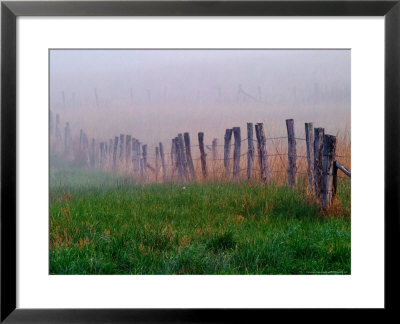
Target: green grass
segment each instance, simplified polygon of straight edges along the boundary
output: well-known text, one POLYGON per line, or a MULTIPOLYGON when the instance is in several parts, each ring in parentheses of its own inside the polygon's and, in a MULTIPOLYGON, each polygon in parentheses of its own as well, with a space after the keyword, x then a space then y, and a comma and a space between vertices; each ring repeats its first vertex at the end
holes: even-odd
POLYGON ((137 185, 132 181, 97 171, 65 169, 51 171, 50 210, 50 274, 57 274, 321 274, 350 274, 350 183, 345 181, 339 183, 338 195, 343 207, 332 216, 322 216, 317 205, 311 202, 300 188, 296 190, 285 187, 266 187, 258 185, 228 183, 222 184, 164 184, 137 185))

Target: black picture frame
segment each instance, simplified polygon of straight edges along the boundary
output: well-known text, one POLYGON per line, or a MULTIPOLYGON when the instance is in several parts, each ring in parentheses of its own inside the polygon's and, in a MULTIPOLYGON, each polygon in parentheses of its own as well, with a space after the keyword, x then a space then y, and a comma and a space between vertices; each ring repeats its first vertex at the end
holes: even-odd
POLYGON ((400 146, 399 136, 400 122, 400 4, 400 0, 387 1, 277 1, 126 1, 122 2, 102 1, 2 1, 1 6, 1 242, 1 322, 10 323, 86 323, 90 322, 113 323, 144 322, 233 322, 245 318, 252 323, 259 316, 265 316, 265 310, 232 310, 222 309, 206 310, 184 309, 16 309, 16 192, 17 188, 16 177, 16 35, 16 17, 21 16, 385 16, 385 195, 385 313, 396 310, 397 304, 396 294, 399 287, 399 277, 395 265, 398 255, 400 224, 399 166, 400 146))

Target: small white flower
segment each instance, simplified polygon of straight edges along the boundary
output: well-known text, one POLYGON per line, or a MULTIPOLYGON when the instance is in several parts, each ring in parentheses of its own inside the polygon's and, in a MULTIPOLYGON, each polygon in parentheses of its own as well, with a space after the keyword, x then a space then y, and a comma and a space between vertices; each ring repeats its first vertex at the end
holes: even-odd
POLYGON ((184 190, 187 188, 184 186, 181 188, 184 190))

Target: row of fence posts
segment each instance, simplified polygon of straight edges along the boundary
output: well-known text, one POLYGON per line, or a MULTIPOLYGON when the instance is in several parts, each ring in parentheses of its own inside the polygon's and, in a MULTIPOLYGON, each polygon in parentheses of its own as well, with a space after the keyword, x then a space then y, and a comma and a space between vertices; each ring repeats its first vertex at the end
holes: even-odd
MULTIPOLYGON (((116 170, 117 164, 124 163, 128 170, 133 165, 133 177, 139 177, 143 181, 147 181, 146 170, 151 170, 155 175, 156 181, 159 181, 159 173, 161 168, 163 182, 168 181, 164 148, 161 142, 155 149, 155 168, 147 162, 148 147, 132 136, 121 134, 113 139, 99 143, 98 159, 96 156, 96 141, 93 137, 90 151, 88 135, 81 129, 80 134, 80 152, 87 168, 103 168, 107 165, 112 165, 112 169, 116 170)), ((313 123, 305 123, 305 136, 307 156, 307 172, 309 187, 315 191, 316 196, 321 202, 321 206, 325 208, 331 204, 336 193, 337 181, 337 169, 343 171, 347 176, 351 176, 350 172, 335 159, 336 143, 336 137, 324 133, 324 128, 313 128, 313 123)), ((258 158, 260 177, 265 184, 270 184, 272 180, 271 170, 269 164, 265 132, 263 123, 247 123, 247 138, 241 141, 241 127, 234 127, 225 131, 224 140, 223 161, 226 178, 232 172, 232 181, 238 181, 240 169, 241 143, 247 139, 247 180, 252 179, 255 163, 254 158, 258 158), (231 172, 231 149, 233 145, 233 164, 231 172), (256 141, 252 133, 254 128, 256 141), (254 142, 258 142, 256 151, 254 142), (232 134, 234 142, 232 146, 232 134)), ((192 147, 189 132, 179 133, 172 141, 170 157, 172 169, 170 178, 172 181, 189 182, 195 180, 195 172, 191 149, 192 147)), ((288 147, 288 167, 287 171, 288 185, 294 188, 297 184, 297 160, 296 141, 293 118, 286 120, 288 147)), ((198 132, 198 145, 200 153, 201 172, 204 180, 208 178, 207 162, 203 132, 198 132)), ((71 130, 67 121, 64 132, 64 154, 69 155, 73 153, 71 130)), ((62 140, 59 116, 57 113, 55 128, 50 114, 50 134, 55 133, 56 143, 61 144, 62 140)), ((214 137, 211 147, 207 146, 212 153, 212 160, 216 162, 218 141, 214 137)))
MULTIPOLYGON (((315 191, 316 197, 321 201, 321 205, 324 209, 331 204, 336 193, 338 168, 343 171, 346 175, 351 176, 350 172, 335 160, 336 142, 336 136, 324 134, 324 128, 313 128, 313 123, 305 123, 307 162, 307 171, 309 187, 315 191)), ((268 159, 266 140, 263 123, 257 123, 254 128, 256 134, 257 152, 254 147, 253 130, 253 123, 247 123, 247 179, 251 180, 254 169, 254 157, 258 156, 261 180, 267 184, 271 183, 272 177, 268 159)), ((175 172, 177 172, 177 181, 190 181, 194 179, 193 159, 192 158, 189 133, 184 133, 185 142, 182 138, 182 133, 172 139, 171 158, 173 167, 172 174, 172 179, 176 179, 175 172)), ((232 177, 233 181, 237 181, 240 170, 241 144, 241 132, 240 127, 234 127, 225 131, 224 140, 224 164, 226 176, 230 174, 230 160, 233 134, 234 141, 232 177)), ((296 141, 293 118, 286 120, 288 147, 288 165, 287 174, 289 187, 297 186, 297 158, 296 141)), ((198 132, 198 144, 200 152, 200 159, 203 178, 207 180, 207 164, 204 146, 204 132, 198 132)), ((212 140, 212 160, 216 159, 217 138, 212 140)))

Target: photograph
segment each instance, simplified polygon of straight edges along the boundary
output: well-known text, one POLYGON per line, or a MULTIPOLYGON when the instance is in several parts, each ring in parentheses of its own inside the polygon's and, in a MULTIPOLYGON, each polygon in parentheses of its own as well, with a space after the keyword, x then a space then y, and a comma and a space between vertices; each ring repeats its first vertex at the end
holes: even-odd
POLYGON ((213 49, 162 49, 70 49, 54 48, 48 50, 49 68, 49 238, 49 275, 351 275, 351 49, 213 49))

